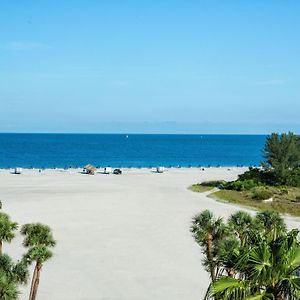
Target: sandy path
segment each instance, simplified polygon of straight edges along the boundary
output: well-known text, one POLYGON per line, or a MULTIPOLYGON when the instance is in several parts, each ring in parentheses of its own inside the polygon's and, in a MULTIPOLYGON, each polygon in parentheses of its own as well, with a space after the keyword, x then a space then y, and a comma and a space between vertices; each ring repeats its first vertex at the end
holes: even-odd
MULTIPOLYGON (((76 299, 99 300, 152 300, 156 299, 169 300, 199 300, 205 293, 209 280, 201 264, 201 254, 189 232, 190 220, 194 214, 206 208, 210 209, 218 215, 227 216, 239 208, 209 199, 204 195, 188 191, 186 187, 193 183, 210 179, 234 179, 242 169, 233 168, 229 171, 225 168, 211 168, 204 171, 197 169, 171 169, 162 174, 156 174, 147 169, 126 171, 120 176, 98 174, 94 176, 83 175, 74 170, 70 172, 48 170, 41 174, 34 170, 27 170, 20 176, 11 174, 6 170, 0 170, 0 198, 3 202, 4 210, 20 223, 41 221, 50 225, 58 242, 53 259, 46 264, 42 274, 38 299, 47 300, 72 300, 76 299)), ((18 246, 21 241, 19 236, 12 245, 5 245, 5 249, 17 257, 25 250, 18 246)), ((291 217, 288 221, 290 226, 299 227, 299 223, 291 217)), ((20 298, 27 299, 28 289, 27 287, 20 298)))

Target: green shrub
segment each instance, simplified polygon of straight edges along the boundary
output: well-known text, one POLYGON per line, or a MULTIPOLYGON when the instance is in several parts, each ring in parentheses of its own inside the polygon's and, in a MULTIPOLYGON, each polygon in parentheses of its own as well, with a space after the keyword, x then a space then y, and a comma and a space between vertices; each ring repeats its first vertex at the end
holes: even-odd
POLYGON ((262 176, 262 170, 258 168, 249 167, 249 170, 238 176, 238 180, 244 181, 242 180, 248 180, 252 179, 253 180, 260 181, 262 176))
POLYGON ((297 168, 291 171, 287 178, 287 185, 296 187, 300 187, 300 167, 297 168))
POLYGON ((230 182, 223 184, 223 188, 226 189, 230 190, 243 191, 250 190, 258 186, 260 186, 263 184, 260 182, 255 180, 249 179, 247 180, 238 180, 230 182))
POLYGON ((222 180, 213 180, 211 181, 206 181, 201 183, 202 186, 213 187, 219 187, 226 183, 226 181, 222 180))
POLYGON ((262 169, 258 168, 254 168, 250 167, 249 170, 238 176, 238 180, 230 182, 223 184, 223 188, 231 190, 242 191, 249 190, 257 186, 262 186, 266 185, 273 186, 279 186, 283 184, 289 186, 296 187, 300 187, 300 167, 296 167, 293 169, 286 171, 286 175, 284 181, 277 178, 275 170, 265 165, 262 169))
POLYGON ((275 185, 277 184, 276 177, 273 171, 265 167, 263 169, 250 167, 249 166, 249 170, 238 176, 238 180, 253 180, 257 182, 260 182, 264 184, 271 185, 275 185))
POLYGON ((271 198, 274 194, 271 190, 265 187, 257 187, 253 189, 251 198, 257 200, 265 200, 271 198))
POLYGON ((231 190, 239 191, 243 190, 243 185, 242 181, 238 180, 236 181, 228 182, 225 184, 223 186, 224 189, 231 190))

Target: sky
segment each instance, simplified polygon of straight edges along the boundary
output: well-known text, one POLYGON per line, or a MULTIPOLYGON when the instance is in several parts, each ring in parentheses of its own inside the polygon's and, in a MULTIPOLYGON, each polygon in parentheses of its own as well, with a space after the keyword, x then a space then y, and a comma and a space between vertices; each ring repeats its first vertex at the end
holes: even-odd
POLYGON ((300 133, 300 1, 255 0, 251 1, 152 0, 148 1, 128 0, 90 0, 30 1, 0 0, 0 132, 22 132, 155 133, 264 133, 290 131, 300 133))

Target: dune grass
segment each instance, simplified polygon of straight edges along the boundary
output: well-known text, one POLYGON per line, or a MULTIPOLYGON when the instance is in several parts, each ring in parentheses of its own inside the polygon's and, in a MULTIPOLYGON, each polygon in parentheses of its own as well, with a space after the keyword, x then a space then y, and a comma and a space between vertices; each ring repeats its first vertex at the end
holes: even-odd
POLYGON ((298 192, 300 195, 300 188, 289 188, 286 194, 282 194, 279 189, 275 191, 272 202, 265 202, 257 200, 252 199, 247 192, 241 192, 233 190, 220 190, 209 195, 209 197, 219 200, 237 204, 254 208, 260 210, 271 209, 283 214, 289 214, 295 216, 300 216, 300 203, 297 199, 298 192))
POLYGON ((208 181, 191 185, 188 189, 194 192, 202 193, 212 191, 208 196, 215 199, 249 207, 260 210, 271 209, 283 214, 289 214, 295 216, 300 216, 300 188, 296 187, 282 186, 271 186, 267 185, 261 186, 255 186, 251 188, 240 190, 223 188, 224 181, 220 180, 208 181), (263 199, 268 199, 272 197, 272 201, 265 202, 263 199), (221 189, 215 192, 212 190, 217 187, 221 189))

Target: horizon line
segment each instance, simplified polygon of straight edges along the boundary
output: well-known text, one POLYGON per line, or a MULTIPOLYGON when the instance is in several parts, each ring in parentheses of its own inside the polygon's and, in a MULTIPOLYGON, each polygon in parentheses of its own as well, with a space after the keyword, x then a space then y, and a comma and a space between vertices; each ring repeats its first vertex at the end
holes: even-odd
POLYGON ((273 132, 269 133, 204 133, 181 133, 167 132, 163 133, 149 132, 145 133, 141 132, 16 132, 1 132, 0 130, 0 134, 63 134, 61 135, 70 134, 79 135, 79 134, 100 135, 269 135, 273 132))

